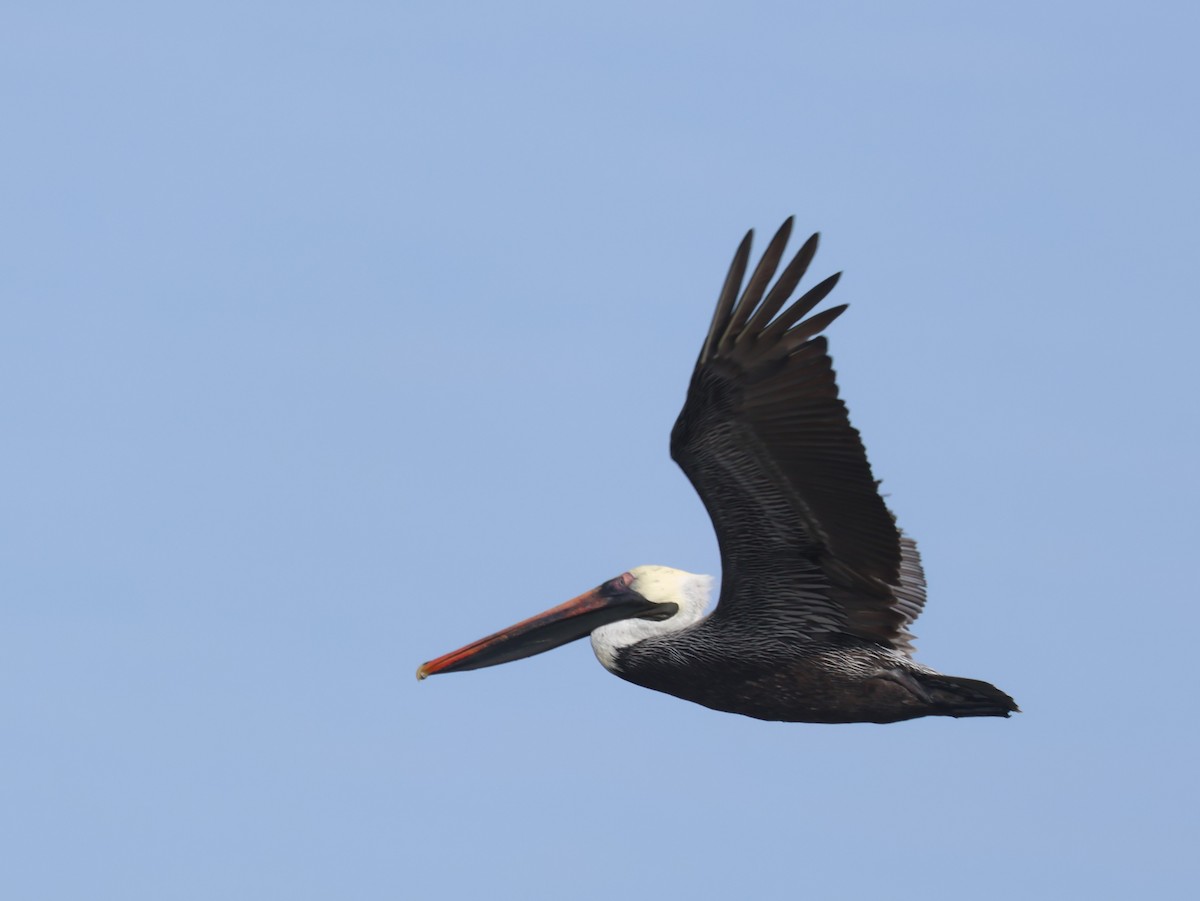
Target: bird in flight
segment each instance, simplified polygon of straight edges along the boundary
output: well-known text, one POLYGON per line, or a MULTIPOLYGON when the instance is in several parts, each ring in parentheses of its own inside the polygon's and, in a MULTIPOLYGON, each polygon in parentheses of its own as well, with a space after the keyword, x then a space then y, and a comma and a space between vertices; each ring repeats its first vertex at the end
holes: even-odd
POLYGON ((916 543, 901 531, 880 494, 860 438, 839 395, 823 331, 847 308, 842 304, 808 315, 835 288, 837 273, 791 300, 818 247, 814 233, 773 281, 793 226, 790 217, 774 236, 746 282, 753 232, 748 232, 734 255, 693 372, 686 400, 671 433, 670 452, 702 498, 718 536, 722 573, 719 603, 707 614, 712 578, 662 566, 638 566, 561 605, 421 665, 417 678, 490 666, 534 655, 588 635, 601 665, 625 680, 715 709, 766 720, 821 723, 892 722, 927 716, 1008 716, 1019 709, 1011 697, 985 681, 945 675, 913 660, 911 625, 925 606, 926 585, 916 543))

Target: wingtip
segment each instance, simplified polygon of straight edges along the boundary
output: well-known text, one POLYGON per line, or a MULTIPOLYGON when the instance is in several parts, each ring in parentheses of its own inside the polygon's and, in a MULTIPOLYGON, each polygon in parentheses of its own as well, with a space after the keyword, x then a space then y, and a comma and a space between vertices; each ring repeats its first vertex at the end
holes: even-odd
POLYGON ((772 242, 781 241, 785 244, 790 237, 794 221, 794 216, 789 216, 783 222, 776 232, 772 242))

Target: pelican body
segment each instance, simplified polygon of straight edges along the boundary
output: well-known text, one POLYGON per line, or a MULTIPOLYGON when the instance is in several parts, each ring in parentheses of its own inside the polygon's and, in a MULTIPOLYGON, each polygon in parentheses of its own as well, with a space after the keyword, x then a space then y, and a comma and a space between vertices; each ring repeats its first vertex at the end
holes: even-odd
POLYGON ((793 224, 789 218, 775 235, 749 279, 745 280, 753 232, 747 234, 736 251, 693 373, 686 400, 671 435, 671 453, 703 499, 718 535, 723 579, 717 606, 707 613, 712 578, 662 566, 638 566, 561 605, 422 665, 417 677, 496 665, 540 653, 588 635, 601 665, 622 679, 715 709, 767 720, 816 723, 893 722, 931 715, 1006 717, 1019 710, 1011 697, 985 681, 944 675, 914 661, 910 626, 925 605, 925 580, 915 541, 902 533, 879 493, 861 440, 838 393, 823 330, 847 308, 839 305, 805 318, 831 291, 838 273, 790 301, 816 250, 817 234, 808 239, 773 283, 793 224))

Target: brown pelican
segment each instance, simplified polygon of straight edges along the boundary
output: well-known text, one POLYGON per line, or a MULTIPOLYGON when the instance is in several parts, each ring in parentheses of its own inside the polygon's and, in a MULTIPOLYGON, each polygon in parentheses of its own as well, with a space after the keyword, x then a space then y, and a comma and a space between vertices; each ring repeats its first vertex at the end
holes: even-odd
POLYGON ((590 634, 594 652, 606 669, 629 681, 713 708, 767 720, 802 722, 892 722, 930 715, 1006 717, 1018 709, 1012 698, 985 681, 944 675, 913 660, 910 626, 925 605, 925 580, 915 542, 902 533, 880 495, 860 438, 839 397, 823 331, 847 308, 843 304, 803 318, 832 291, 839 272, 787 304, 816 252, 817 234, 807 240, 768 291, 790 235, 791 218, 775 234, 741 294, 753 233, 748 233, 736 251, 694 370, 686 400, 671 434, 671 453, 704 501, 718 536, 723 579, 718 604, 706 615, 712 578, 661 566, 638 566, 559 606, 420 666, 417 677, 496 665, 540 653, 590 634))

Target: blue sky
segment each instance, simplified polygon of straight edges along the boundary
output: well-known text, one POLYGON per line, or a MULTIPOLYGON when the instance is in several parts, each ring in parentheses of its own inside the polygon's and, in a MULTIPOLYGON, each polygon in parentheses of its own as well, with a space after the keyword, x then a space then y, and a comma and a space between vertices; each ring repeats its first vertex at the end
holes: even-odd
POLYGON ((837 898, 1192 897, 1197 885, 1196 671, 1196 283, 1200 83, 1193 4, 623 3, 601 4, 8 4, 0 18, 0 662, 0 879, 11 898, 837 898), (931 597, 917 628, 919 659, 947 672, 995 681, 1026 711, 1009 721, 929 719, 889 726, 776 725, 720 714, 626 684, 602 671, 585 643, 513 665, 416 683, 415 665, 645 562, 718 573, 716 544, 700 503, 667 455, 667 438, 729 258, 746 227, 765 237, 788 215, 824 236, 812 273, 846 272, 833 298, 852 306, 829 332, 842 390, 901 524, 922 543, 931 597))

